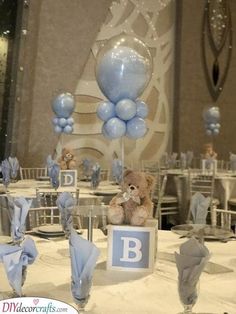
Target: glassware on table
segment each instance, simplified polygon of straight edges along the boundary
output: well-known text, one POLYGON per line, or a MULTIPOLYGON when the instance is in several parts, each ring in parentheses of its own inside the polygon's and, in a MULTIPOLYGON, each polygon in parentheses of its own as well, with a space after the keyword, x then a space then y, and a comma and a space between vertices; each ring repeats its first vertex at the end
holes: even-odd
POLYGON ((187 302, 182 298, 181 297, 180 286, 178 289, 180 300, 183 306, 183 311, 177 314, 198 314, 194 312, 193 313, 193 308, 197 301, 199 293, 199 286, 200 288, 199 280, 196 284, 195 288, 193 292, 190 297, 189 297, 187 302))

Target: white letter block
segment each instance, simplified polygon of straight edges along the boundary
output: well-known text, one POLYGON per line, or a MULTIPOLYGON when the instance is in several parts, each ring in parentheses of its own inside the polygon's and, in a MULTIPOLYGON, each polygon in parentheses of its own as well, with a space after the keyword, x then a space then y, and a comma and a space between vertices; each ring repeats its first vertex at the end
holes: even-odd
POLYGON ((69 190, 76 189, 77 185, 77 170, 62 170, 61 169, 59 178, 60 184, 60 188, 63 188, 63 190, 66 190, 67 187, 69 190))
POLYGON ((156 219, 148 219, 144 227, 125 225, 108 225, 108 240, 107 269, 129 271, 135 271, 152 272, 154 268, 157 246, 157 229, 158 224, 156 219))

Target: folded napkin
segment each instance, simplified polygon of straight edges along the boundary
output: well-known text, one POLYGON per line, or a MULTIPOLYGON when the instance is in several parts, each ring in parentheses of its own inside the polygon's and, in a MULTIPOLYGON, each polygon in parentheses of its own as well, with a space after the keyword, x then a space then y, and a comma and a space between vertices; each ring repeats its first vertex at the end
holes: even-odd
POLYGON ((1 170, 3 179, 3 183, 6 188, 8 187, 6 186, 8 186, 10 182, 10 179, 11 167, 9 162, 6 158, 3 162, 2 160, 1 166, 1 170))
POLYGON ((94 190, 95 189, 98 187, 100 180, 100 165, 97 163, 95 163, 92 167, 91 182, 91 186, 94 190))
POLYGON ((93 273, 99 254, 99 249, 91 242, 84 239, 77 234, 74 229, 72 229, 70 238, 69 242, 70 248, 71 268, 72 276, 71 288, 74 299, 76 303, 82 307, 88 302, 90 290, 92 285, 92 281, 93 273))
POLYGON ((26 272, 27 266, 33 263, 38 253, 34 242, 31 238, 27 237, 22 243, 21 245, 14 245, 0 244, 0 260, 4 265, 7 276, 9 283, 18 296, 22 296, 22 287, 26 278, 26 272))
POLYGON ((236 154, 230 153, 230 168, 232 171, 236 171, 236 154))
POLYGON ((9 157, 8 159, 10 166, 10 174, 11 178, 15 179, 17 176, 17 175, 19 168, 20 168, 18 159, 15 157, 9 157))
POLYGON ((192 197, 191 199, 190 206, 190 210, 192 214, 193 222, 195 224, 206 224, 206 219, 208 211, 209 206, 210 208, 211 199, 210 197, 206 197, 202 194, 200 192, 196 192, 192 197))
POLYGON ((115 181, 116 183, 120 184, 122 182, 123 172, 123 165, 121 160, 117 159, 113 159, 112 164, 112 177, 115 181))
POLYGON ((83 176, 87 178, 91 176, 92 167, 92 163, 91 160, 90 160, 86 158, 82 160, 82 168, 83 176))
POLYGON ((169 167, 171 168, 175 168, 176 167, 176 163, 177 155, 179 154, 175 153, 172 153, 169 157, 169 167))
POLYGON ((178 289, 181 302, 185 305, 194 305, 196 302, 198 296, 197 291, 197 284, 199 280, 201 274, 210 257, 210 254, 206 246, 200 243, 194 238, 190 238, 189 240, 184 243, 180 246, 180 253, 175 252, 175 256, 176 264, 178 271, 178 289))
POLYGON ((8 197, 9 212, 11 221, 11 234, 13 242, 19 242, 23 240, 24 239, 25 231, 25 226, 26 218, 32 202, 32 200, 27 200, 23 197, 21 197, 13 199, 12 197, 8 197))
POLYGON ((187 151, 186 156, 187 168, 191 168, 194 155, 192 151, 187 151))
POLYGON ((60 167, 56 161, 52 159, 51 155, 50 154, 47 158, 47 162, 48 176, 49 174, 51 184, 53 188, 57 189, 59 186, 59 179, 60 167))
POLYGON ((187 167, 187 157, 186 153, 182 153, 181 151, 180 156, 180 165, 181 169, 186 169, 187 167))
POLYGON ((58 206, 61 216, 61 223, 64 231, 67 237, 69 237, 70 234, 73 227, 73 221, 72 212, 75 205, 75 200, 70 192, 64 192, 60 194, 56 202, 57 207, 58 206))

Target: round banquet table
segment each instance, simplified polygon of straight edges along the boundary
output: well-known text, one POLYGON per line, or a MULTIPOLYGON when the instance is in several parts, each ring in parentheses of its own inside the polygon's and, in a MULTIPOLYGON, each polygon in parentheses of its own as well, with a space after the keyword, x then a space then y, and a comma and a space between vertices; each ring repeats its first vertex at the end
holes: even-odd
MULTIPOLYGON (((169 231, 158 231, 158 255, 154 272, 149 274, 106 270, 107 243, 107 239, 99 229, 95 229, 94 234, 93 241, 100 250, 100 256, 94 273, 90 299, 85 309, 85 313, 98 314, 126 314, 176 314, 180 312, 182 308, 178 295, 177 286, 177 271, 175 263, 162 258, 163 253, 172 255, 186 239, 180 239, 179 236, 169 231)), ((43 297, 47 297, 63 301, 75 306, 70 290, 71 271, 70 267, 69 250, 68 240, 64 239, 48 240, 34 237, 39 254, 38 258, 34 264, 28 267, 27 278, 23 288, 23 292, 26 296, 43 297)), ((222 314, 225 312, 232 314, 236 313, 235 287, 236 283, 236 241, 231 241, 227 243, 223 243, 215 241, 205 242, 212 255, 211 262, 230 268, 234 272, 210 273, 203 272, 200 279, 200 291, 198 300, 194 308, 194 312, 199 313, 207 313, 222 314)), ((0 271, 1 285, 0 290, 3 295, 12 290, 10 289, 3 266, 4 265, 0 264, 0 271)), ((86 232, 84 232, 83 237, 87 237, 86 232)))

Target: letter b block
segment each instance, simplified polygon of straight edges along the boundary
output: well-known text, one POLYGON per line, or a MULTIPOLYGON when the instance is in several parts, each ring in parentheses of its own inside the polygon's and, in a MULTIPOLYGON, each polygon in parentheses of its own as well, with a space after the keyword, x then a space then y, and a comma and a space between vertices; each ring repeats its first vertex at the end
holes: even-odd
POLYGON ((155 260, 156 253, 157 225, 157 220, 149 219, 144 227, 136 227, 125 225, 120 226, 110 225, 108 227, 108 252, 107 269, 119 270, 132 271, 153 271, 155 260))

